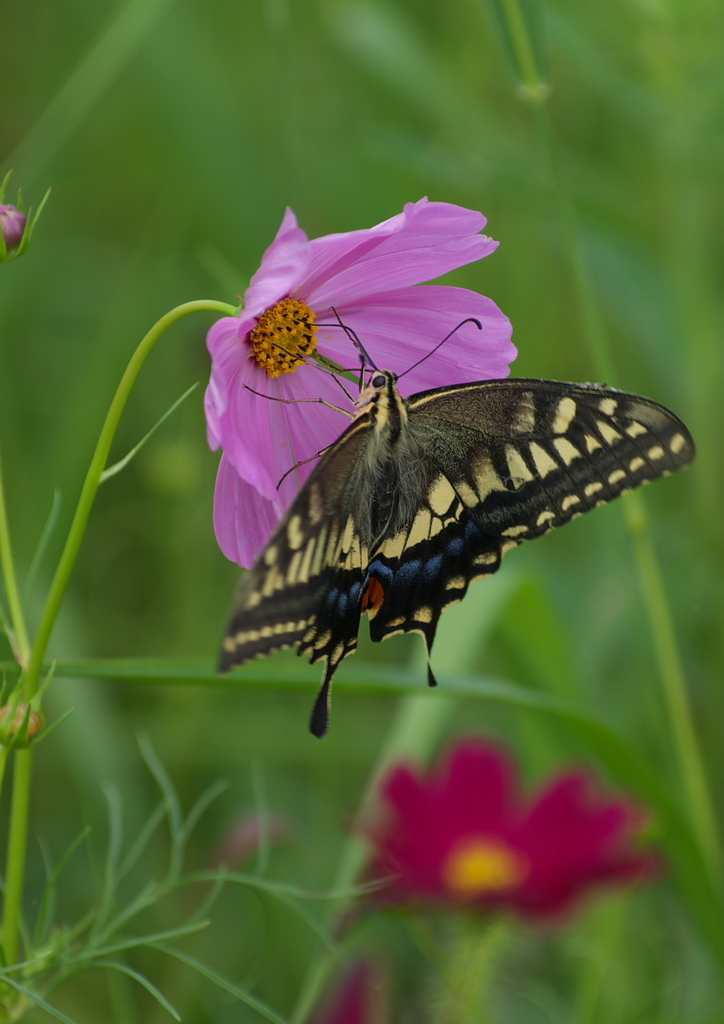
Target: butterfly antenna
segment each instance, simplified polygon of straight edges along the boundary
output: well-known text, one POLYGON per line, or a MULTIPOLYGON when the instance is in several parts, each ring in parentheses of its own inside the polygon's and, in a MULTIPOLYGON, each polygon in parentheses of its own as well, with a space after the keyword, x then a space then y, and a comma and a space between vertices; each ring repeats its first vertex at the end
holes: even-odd
POLYGON ((463 326, 468 323, 472 323, 476 325, 479 330, 482 330, 482 324, 475 318, 471 317, 462 321, 430 351, 402 373, 398 375, 398 380, 414 369, 429 358, 451 337, 463 326))
POLYGON ((338 322, 337 324, 317 324, 321 327, 339 326, 343 329, 348 337, 359 352, 361 357, 360 385, 361 387, 366 363, 374 370, 379 371, 379 369, 365 348, 356 332, 342 321, 336 308, 332 306, 331 308, 338 322))

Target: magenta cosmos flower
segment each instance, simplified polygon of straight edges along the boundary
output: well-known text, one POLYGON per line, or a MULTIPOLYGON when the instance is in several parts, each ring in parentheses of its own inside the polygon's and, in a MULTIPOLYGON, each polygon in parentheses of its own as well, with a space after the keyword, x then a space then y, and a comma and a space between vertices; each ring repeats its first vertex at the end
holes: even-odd
POLYGON ((652 874, 656 863, 653 856, 636 851, 632 839, 642 824, 642 814, 625 800, 605 798, 597 792, 593 780, 582 771, 566 773, 549 783, 530 803, 523 800, 518 790, 515 770, 509 758, 499 750, 475 739, 459 742, 442 765, 425 776, 403 765, 392 771, 381 789, 391 812, 386 821, 372 836, 376 851, 373 863, 374 875, 388 879, 374 898, 385 903, 414 902, 445 906, 511 909, 536 918, 561 914, 592 887, 604 883, 623 883, 652 874))
POLYGON ((251 565, 286 507, 313 467, 313 463, 292 467, 314 457, 340 434, 348 422, 344 415, 319 403, 289 401, 322 399, 338 407, 353 408, 338 383, 313 357, 324 356, 349 369, 359 365, 359 355, 337 323, 336 315, 357 333, 377 367, 401 373, 426 354, 463 320, 474 316, 482 325, 482 332, 469 323, 404 379, 406 393, 450 383, 506 377, 515 354, 509 321, 491 299, 455 286, 414 286, 490 254, 499 243, 479 233, 487 222, 481 213, 425 199, 407 205, 402 213, 370 229, 308 239, 289 208, 246 293, 242 312, 214 323, 207 338, 213 366, 205 403, 210 448, 223 450, 216 486, 214 516, 217 538, 226 557, 244 566, 251 565))

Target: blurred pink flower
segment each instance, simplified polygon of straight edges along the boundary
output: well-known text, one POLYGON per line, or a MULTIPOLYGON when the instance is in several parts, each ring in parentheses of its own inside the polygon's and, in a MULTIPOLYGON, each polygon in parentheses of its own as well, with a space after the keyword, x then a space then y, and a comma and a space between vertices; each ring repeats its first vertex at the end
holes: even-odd
POLYGON ((350 405, 335 379, 308 358, 316 352, 348 368, 359 365, 358 354, 336 322, 333 306, 344 323, 355 330, 378 367, 401 373, 426 354, 465 318, 476 317, 484 329, 467 323, 429 360, 412 370, 404 380, 406 393, 450 383, 506 377, 515 354, 509 321, 492 300, 467 289, 448 286, 415 286, 492 253, 499 243, 479 233, 487 222, 483 214, 450 204, 424 200, 406 205, 402 213, 372 228, 308 239, 289 208, 246 293, 242 312, 215 322, 206 339, 213 363, 205 400, 209 445, 223 450, 216 485, 214 516, 217 539, 226 557, 244 566, 251 565, 313 464, 302 465, 278 487, 279 481, 295 464, 314 457, 340 434, 348 420, 322 404, 280 402, 271 399, 323 399, 342 408, 350 405))
POLYGON ((290 831, 288 822, 282 815, 273 813, 264 818, 253 812, 238 819, 222 838, 213 851, 209 859, 210 866, 217 867, 224 865, 230 868, 236 868, 258 853, 263 843, 273 846, 286 841, 290 831))
POLYGON ((360 961, 349 972, 321 1015, 314 1016, 315 1024, 383 1024, 387 1020, 386 1005, 386 987, 378 969, 368 961, 360 961))
POLYGON ((372 898, 383 903, 415 902, 449 907, 508 908, 532 917, 547 917, 564 913, 591 888, 600 884, 621 884, 651 876, 658 864, 652 855, 635 850, 633 839, 644 818, 626 799, 609 799, 597 793, 593 779, 583 771, 569 772, 552 781, 527 805, 519 795, 514 766, 507 755, 491 745, 472 739, 457 743, 442 766, 423 775, 404 765, 393 769, 381 789, 392 813, 372 836, 376 851, 372 866, 374 875, 389 878, 372 898))

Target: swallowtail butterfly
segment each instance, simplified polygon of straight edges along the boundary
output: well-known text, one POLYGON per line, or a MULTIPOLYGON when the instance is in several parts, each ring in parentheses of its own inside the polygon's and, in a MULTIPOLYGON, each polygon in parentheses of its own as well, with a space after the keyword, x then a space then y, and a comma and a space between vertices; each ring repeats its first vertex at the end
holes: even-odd
POLYGON ((401 398, 393 372, 376 371, 357 402, 361 409, 353 422, 325 453, 241 585, 222 650, 220 671, 295 644, 313 661, 326 660, 323 680, 311 714, 310 731, 320 738, 328 727, 331 680, 340 662, 356 648, 361 613, 369 614, 371 640, 378 642, 398 633, 421 632, 430 653, 441 612, 463 598, 471 581, 496 572, 506 551, 636 487, 688 465, 696 451, 689 431, 671 411, 650 399, 599 386, 530 379, 495 380, 448 386, 401 398))

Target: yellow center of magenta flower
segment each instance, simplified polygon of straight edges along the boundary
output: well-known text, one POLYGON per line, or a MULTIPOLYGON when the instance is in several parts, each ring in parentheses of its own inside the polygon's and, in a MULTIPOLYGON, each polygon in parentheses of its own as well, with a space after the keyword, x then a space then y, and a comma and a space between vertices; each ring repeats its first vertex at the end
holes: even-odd
POLYGON ((316 349, 315 335, 318 329, 314 324, 317 315, 304 301, 285 298, 262 314, 258 319, 256 328, 251 332, 250 340, 256 361, 272 379, 292 371, 304 363, 306 357, 314 353, 316 349))
POLYGON ((475 837, 464 841, 452 850, 443 869, 443 880, 446 886, 454 895, 462 897, 473 897, 489 892, 500 892, 519 884, 528 873, 527 865, 519 853, 498 840, 490 838, 475 837))

